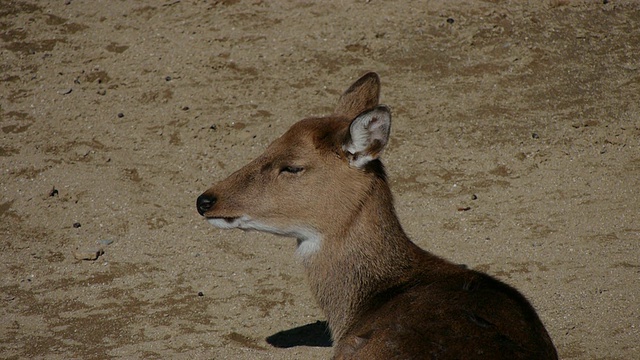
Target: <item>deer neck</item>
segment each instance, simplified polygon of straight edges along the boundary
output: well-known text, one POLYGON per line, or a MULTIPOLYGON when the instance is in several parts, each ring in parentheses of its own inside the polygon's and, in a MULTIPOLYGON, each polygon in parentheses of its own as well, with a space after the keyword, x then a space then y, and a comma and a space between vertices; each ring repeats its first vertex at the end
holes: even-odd
POLYGON ((405 281, 416 271, 414 265, 422 251, 408 239, 401 226, 395 212, 391 193, 384 179, 375 179, 370 189, 369 195, 362 203, 357 212, 334 231, 323 234, 319 251, 303 260, 305 268, 312 291, 327 318, 334 340, 339 340, 352 323, 357 315, 366 308, 368 301, 378 294, 405 281))

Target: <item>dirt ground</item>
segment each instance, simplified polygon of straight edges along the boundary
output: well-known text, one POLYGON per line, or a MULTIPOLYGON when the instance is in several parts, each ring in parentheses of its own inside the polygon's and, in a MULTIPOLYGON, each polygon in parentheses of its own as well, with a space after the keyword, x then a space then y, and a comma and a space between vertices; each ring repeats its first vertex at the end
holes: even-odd
POLYGON ((392 107, 394 118, 390 147, 383 156, 402 223, 415 242, 434 253, 496 276, 519 289, 535 304, 563 359, 639 359, 640 353, 640 3, 636 1, 301 1, 189 0, 89 1, 0 0, 0 359, 327 359, 332 353, 321 313, 310 295, 302 269, 294 257, 295 241, 270 235, 213 229, 195 212, 195 199, 201 192, 262 152, 267 144, 304 116, 330 114, 340 93, 366 71, 378 71, 382 80, 382 102, 392 107), (86 253, 101 250, 98 260, 77 260, 86 253))

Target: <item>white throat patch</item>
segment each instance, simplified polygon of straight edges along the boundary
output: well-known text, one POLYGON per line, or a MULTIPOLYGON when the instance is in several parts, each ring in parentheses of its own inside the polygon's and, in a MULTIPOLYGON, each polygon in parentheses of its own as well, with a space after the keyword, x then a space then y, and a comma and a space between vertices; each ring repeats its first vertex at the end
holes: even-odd
POLYGON ((305 259, 312 255, 316 253, 320 250, 322 242, 322 237, 318 234, 314 232, 308 232, 303 236, 297 237, 298 242, 298 246, 296 251, 296 255, 301 258, 305 259))

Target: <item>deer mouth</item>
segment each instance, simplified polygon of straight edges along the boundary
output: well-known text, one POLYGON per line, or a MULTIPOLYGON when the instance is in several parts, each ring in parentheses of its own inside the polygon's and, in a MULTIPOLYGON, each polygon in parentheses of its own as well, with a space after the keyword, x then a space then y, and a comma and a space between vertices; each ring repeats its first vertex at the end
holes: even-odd
POLYGON ((270 225, 254 219, 246 214, 238 217, 215 217, 207 218, 207 221, 214 226, 221 229, 238 229, 246 231, 255 230, 281 235, 292 236, 289 232, 278 227, 270 225))

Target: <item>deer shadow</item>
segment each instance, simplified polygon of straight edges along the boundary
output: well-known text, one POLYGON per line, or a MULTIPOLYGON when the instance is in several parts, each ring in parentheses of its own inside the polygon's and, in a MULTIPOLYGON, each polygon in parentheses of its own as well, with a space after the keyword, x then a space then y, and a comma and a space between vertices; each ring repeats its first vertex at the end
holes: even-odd
POLYGON ((287 348, 300 346, 323 347, 331 347, 332 345, 331 334, 326 321, 315 321, 317 322, 278 332, 266 338, 267 343, 278 348, 287 348))

